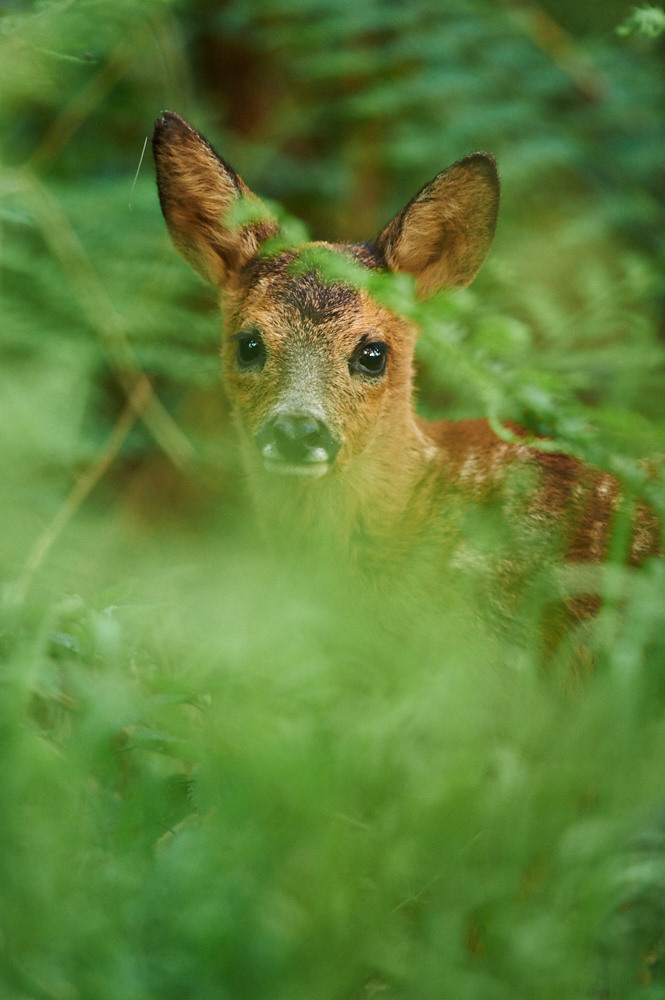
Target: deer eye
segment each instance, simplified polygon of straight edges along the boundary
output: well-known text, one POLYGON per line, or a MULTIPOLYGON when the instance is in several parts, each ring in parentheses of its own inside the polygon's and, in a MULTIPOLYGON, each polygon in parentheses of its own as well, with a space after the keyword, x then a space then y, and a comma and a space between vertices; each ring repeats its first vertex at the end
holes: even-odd
POLYGON ((236 358, 238 366, 242 369, 254 368, 258 369, 262 368, 265 362, 266 356, 265 346, 259 333, 256 330, 237 334, 234 338, 237 342, 237 349, 236 358))
POLYGON ((351 359, 350 364, 351 370, 360 374, 373 377, 381 375, 385 371, 389 347, 384 342, 378 341, 364 342, 358 346, 351 359))

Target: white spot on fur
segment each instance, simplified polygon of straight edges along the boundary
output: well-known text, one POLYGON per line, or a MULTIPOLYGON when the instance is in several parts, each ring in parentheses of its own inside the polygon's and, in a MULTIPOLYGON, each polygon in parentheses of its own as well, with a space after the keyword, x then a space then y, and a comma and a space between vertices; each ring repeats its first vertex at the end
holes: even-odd
POLYGON ((597 494, 601 497, 606 497, 614 493, 614 481, 610 475, 604 475, 601 479, 596 489, 597 494))
POLYGON ((468 481, 475 485, 481 484, 485 478, 485 470, 480 463, 480 457, 476 451, 470 451, 467 455, 458 473, 460 480, 464 481, 468 481))

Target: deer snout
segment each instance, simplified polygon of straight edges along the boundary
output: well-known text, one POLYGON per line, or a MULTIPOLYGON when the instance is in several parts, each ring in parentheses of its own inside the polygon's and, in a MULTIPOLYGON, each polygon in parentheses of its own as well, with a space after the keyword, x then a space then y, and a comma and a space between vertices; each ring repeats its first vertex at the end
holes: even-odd
POLYGON ((309 411, 297 411, 295 412, 280 412, 273 416, 256 435, 256 441, 266 467, 273 471, 298 475, 323 475, 334 462, 341 444, 333 435, 326 423, 309 411))

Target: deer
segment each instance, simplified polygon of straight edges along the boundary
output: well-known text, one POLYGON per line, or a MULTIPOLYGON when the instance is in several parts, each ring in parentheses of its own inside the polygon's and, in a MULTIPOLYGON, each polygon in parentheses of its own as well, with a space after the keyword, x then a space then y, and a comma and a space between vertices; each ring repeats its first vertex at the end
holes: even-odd
MULTIPOLYGON (((281 226, 246 184, 192 125, 168 110, 155 122, 153 147, 160 204, 172 242, 187 262, 219 292, 222 321, 222 372, 253 501, 269 534, 307 539, 306 545, 328 539, 335 559, 352 562, 362 574, 390 580, 424 577, 427 591, 454 587, 464 574, 485 573, 488 602, 507 619, 519 614, 519 581, 547 566, 599 566, 607 557, 622 496, 620 484, 611 474, 588 466, 568 453, 543 449, 520 428, 511 424, 509 437, 498 435, 485 417, 427 422, 414 410, 414 354, 418 331, 412 321, 381 304, 365 289, 343 280, 328 280, 315 265, 307 266, 308 252, 323 248, 372 273, 386 271, 410 275, 419 296, 469 286, 487 257, 496 228, 501 188, 495 158, 485 151, 468 154, 430 180, 371 242, 342 244, 317 241, 271 251, 281 226), (475 538, 490 518, 500 525, 491 568, 475 538)), ((657 518, 641 501, 629 532, 625 561, 632 567, 661 552, 657 518)), ((598 594, 561 594, 567 624, 584 621, 599 609, 598 594)))

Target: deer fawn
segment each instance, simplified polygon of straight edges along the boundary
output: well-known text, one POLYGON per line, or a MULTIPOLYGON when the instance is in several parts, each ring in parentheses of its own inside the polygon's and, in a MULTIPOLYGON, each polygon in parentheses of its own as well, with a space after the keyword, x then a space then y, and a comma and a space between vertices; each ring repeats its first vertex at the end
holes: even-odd
MULTIPOLYGON (((620 499, 618 481, 566 454, 546 452, 519 440, 518 427, 513 442, 500 439, 483 419, 428 423, 414 413, 412 403, 415 333, 412 324, 378 304, 366 292, 343 282, 326 281, 315 267, 299 269, 300 249, 261 254, 262 243, 278 234, 278 224, 257 213, 234 226, 231 211, 241 202, 261 206, 244 183, 196 130, 176 114, 166 111, 156 123, 153 144, 161 206, 175 247, 204 278, 220 289, 223 318, 223 372, 256 504, 274 530, 333 539, 341 560, 351 556, 370 573, 376 570, 401 578, 415 567, 429 567, 440 587, 455 586, 456 572, 483 572, 484 551, 473 544, 490 511, 499 512, 501 532, 490 575, 489 596, 507 615, 517 614, 517 599, 510 596, 516 577, 549 562, 599 563, 607 554, 613 518, 620 499)), ((322 245, 347 256, 365 267, 412 274, 423 297, 443 287, 464 287, 472 281, 486 258, 495 231, 499 199, 499 181, 494 157, 482 151, 465 157, 430 181, 371 243, 322 245)), ((654 516, 643 504, 631 532, 628 560, 633 565, 659 549, 658 529, 654 516)), ((595 610, 595 597, 571 599, 568 611, 579 618, 595 610)))

